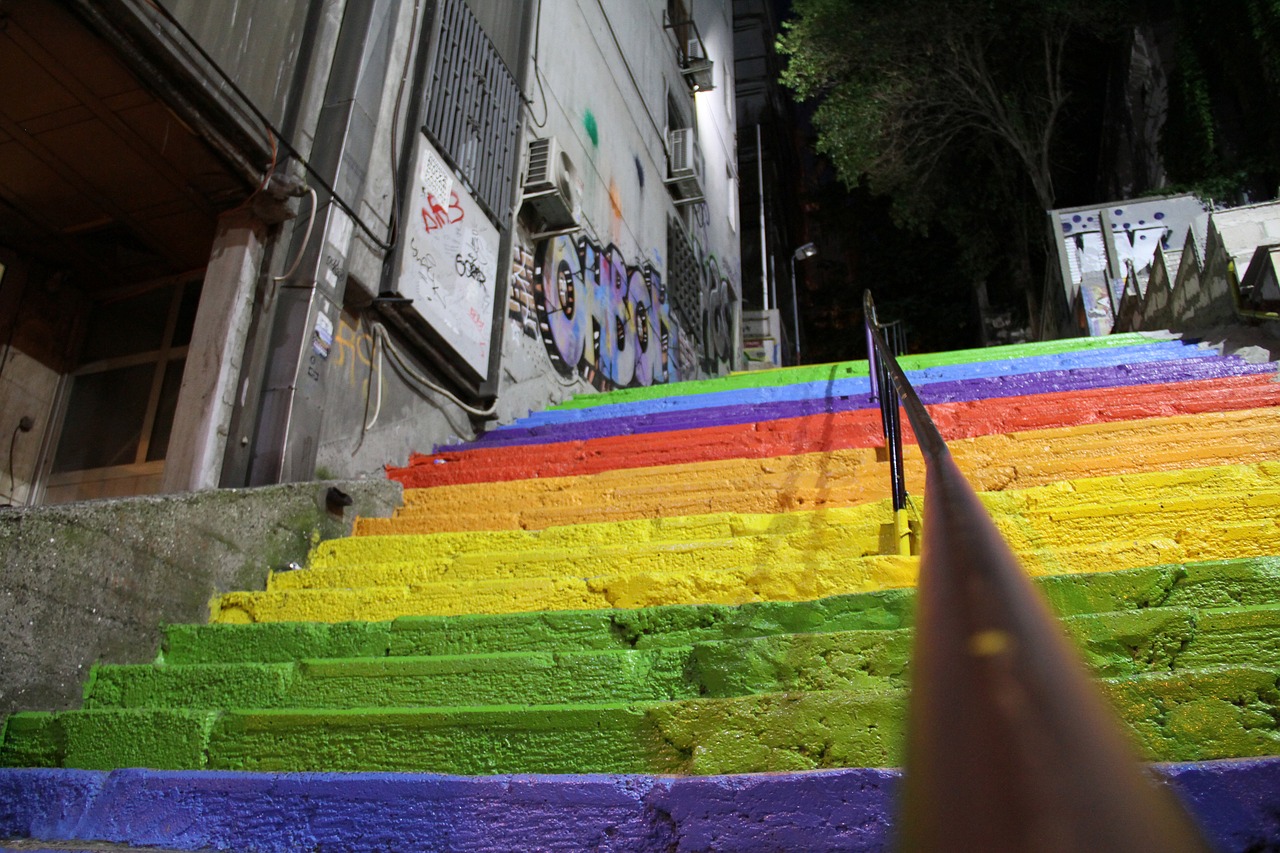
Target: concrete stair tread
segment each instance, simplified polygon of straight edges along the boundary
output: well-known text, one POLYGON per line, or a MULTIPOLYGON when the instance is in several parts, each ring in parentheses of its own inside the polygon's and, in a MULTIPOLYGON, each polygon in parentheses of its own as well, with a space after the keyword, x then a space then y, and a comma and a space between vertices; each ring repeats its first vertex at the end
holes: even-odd
MULTIPOLYGON (((707 425, 810 413, 829 408, 851 409, 865 408, 871 387, 868 378, 849 378, 747 391, 728 391, 609 404, 570 410, 535 412, 517 422, 499 427, 477 440, 481 446, 495 446, 520 441, 613 434, 620 427, 690 424, 707 425)), ((1012 367, 989 362, 963 371, 952 369, 930 369, 908 375, 926 403, 1011 396, 1033 393, 1055 379, 1073 388, 1105 385, 1132 387, 1152 378, 1171 376, 1237 376, 1276 372, 1273 364, 1253 365, 1236 358, 1203 359, 1194 353, 1185 351, 1163 354, 1165 367, 1151 366, 1134 368, 1121 359, 1099 360, 1069 370, 1049 372, 1055 364, 1050 360, 1012 367)))
MULTIPOLYGON (((500 613, 605 609, 636 609, 660 605, 744 605, 763 600, 803 601, 914 585, 917 564, 914 557, 869 557, 843 561, 834 572, 816 572, 812 565, 732 568, 705 572, 692 577, 684 571, 635 573, 592 578, 526 579, 423 584, 414 586, 323 590, 290 590, 259 593, 232 593, 215 600, 214 622, 343 622, 355 619, 378 621, 411 616, 448 616, 463 613, 500 613)), ((1185 545, 1171 540, 1126 540, 1059 549, 1025 551, 1020 555, 1031 572, 1041 575, 1070 574, 1084 575, 1177 562, 1264 557, 1269 551, 1257 539, 1258 530, 1251 523, 1240 530, 1218 530, 1208 542, 1192 541, 1185 545)))
MULTIPOLYGON (((506 481, 495 484, 467 484, 406 491, 404 507, 391 519, 368 519, 357 526, 360 533, 399 533, 473 529, 534 528, 642 517, 664 511, 674 514, 703 514, 717 511, 766 513, 864 504, 888 497, 887 469, 870 449, 826 454, 814 461, 795 456, 750 461, 745 468, 732 461, 613 472, 582 477, 506 481)), ((1009 490, 1036 495, 1038 489, 1092 480, 1101 484, 1085 488, 1130 491, 1177 488, 1215 478, 1251 480, 1255 485, 1276 481, 1274 464, 1277 430, 1269 426, 1257 432, 1261 445, 1245 465, 1206 443, 1197 468, 1184 467, 1187 460, 1170 453, 1159 470, 1133 453, 1118 459, 1105 440, 1078 454, 1082 466, 1071 472, 1049 467, 1037 475, 1034 466, 1019 473, 1015 446, 1004 440, 972 453, 963 441, 953 451, 959 465, 979 491, 1009 490)), ((906 462, 907 484, 924 482, 918 456, 908 452, 906 462)), ((1163 441, 1172 451, 1181 440, 1173 435, 1163 441)), ((1053 443, 1046 438, 1036 450, 1040 454, 1053 443)), ((1072 458, 1070 445, 1062 449, 1060 459, 1072 458)))
MULTIPOLYGON (((86 708, 162 707, 260 709, 566 704, 733 696, 753 693, 866 688, 872 685, 906 688, 912 637, 910 628, 772 634, 639 649, 525 651, 422 656, 308 659, 285 663, 98 665, 86 693, 86 708)), ((1177 606, 1073 615, 1062 620, 1096 674, 1110 677, 1228 665, 1280 666, 1280 642, 1266 641, 1280 626, 1280 605, 1204 610, 1177 606)))
MULTIPOLYGON (((645 528, 650 538, 632 542, 627 535, 637 525, 597 526, 592 535, 561 542, 561 537, 521 537, 522 550, 505 549, 513 538, 496 534, 486 549, 484 535, 476 534, 467 549, 434 548, 426 533, 422 542, 346 540, 364 546, 364 554, 349 548, 345 566, 331 550, 321 567, 272 574, 268 589, 346 588, 508 578, 599 577, 626 570, 661 571, 688 565, 709 570, 788 559, 852 559, 875 556, 886 544, 881 528, 890 518, 888 507, 879 502, 817 513, 800 511, 774 516, 714 516, 666 531, 645 528), (377 560, 379 545, 396 557, 419 553, 417 560, 377 560)), ((1148 525, 1148 533, 1185 541, 1184 527, 1205 528, 1210 520, 1225 538, 1237 529, 1266 536, 1273 525, 1257 512, 1280 504, 1280 487, 1267 477, 1218 476, 1217 481, 1183 472, 1159 478, 1149 478, 1135 499, 1132 483, 1112 479, 1106 487, 1074 481, 1070 487, 1040 492, 1009 492, 984 496, 997 524, 1018 551, 1066 540, 1079 545, 1130 537, 1135 527, 1148 525)))
MULTIPOLYGON (((836 410, 803 416, 705 427, 694 424, 672 424, 673 429, 539 444, 536 455, 526 445, 464 446, 433 455, 413 455, 406 467, 389 469, 389 475, 412 489, 440 485, 574 475, 729 458, 761 458, 878 446, 882 441, 877 404, 867 399, 865 409, 836 410)), ((1108 389, 950 402, 927 403, 945 438, 954 439, 1124 421, 1210 413, 1218 415, 1280 404, 1280 388, 1270 375, 1252 374, 1238 378, 1197 380, 1135 386, 1121 393, 1108 389)))
MULTIPOLYGON (((722 380, 697 393, 678 393, 689 389, 661 389, 657 395, 635 395, 633 399, 612 398, 596 401, 594 405, 553 409, 532 413, 509 427, 499 427, 495 432, 522 428, 548 426, 659 411, 682 411, 743 403, 752 404, 865 394, 870 387, 866 375, 830 374, 805 381, 737 388, 732 381, 722 380)), ((1147 362, 1196 358, 1211 354, 1195 346, 1177 342, 1165 342, 1131 347, 1116 347, 1064 357, 1060 354, 1050 356, 1032 355, 1012 360, 986 359, 943 364, 927 363, 933 359, 904 359, 900 362, 914 386, 921 387, 937 382, 951 382, 1035 373, 1060 368, 1065 361, 1075 368, 1126 365, 1147 362)))
MULTIPOLYGON (((179 768, 271 770, 426 770, 463 773, 674 772, 688 774, 762 772, 853 766, 892 766, 900 763, 907 691, 896 689, 783 693, 651 703, 604 703, 569 706, 505 706, 446 709, 270 710, 214 713, 127 709, 18 714, 10 718, 0 763, 42 767, 54 763, 93 768, 134 762, 179 768), (111 736, 121 731, 132 733, 125 743, 111 736)), ((1277 669, 1236 665, 1108 679, 1099 682, 1150 760, 1202 760, 1274 754, 1277 748, 1277 669)))
MULTIPOLYGON (((390 622, 330 623, 280 622, 245 625, 224 624, 168 626, 164 657, 175 662, 206 662, 224 659, 282 661, 311 657, 350 657, 407 654, 466 654, 496 650, 621 649, 688 644, 698 640, 770 634, 910 626, 915 592, 913 588, 897 588, 810 600, 760 602, 741 605, 668 605, 645 608, 403 617, 390 622)), ((1280 557, 1254 557, 1185 565, 1144 567, 1130 570, 1033 578, 1058 613, 1069 615, 1166 605, 1206 608, 1258 607, 1280 599, 1280 557)))
POLYGON ((856 557, 876 556, 883 541, 878 523, 869 520, 847 525, 821 525, 802 532, 754 533, 703 539, 691 538, 634 543, 586 544, 575 547, 550 547, 513 551, 480 551, 432 560, 364 564, 305 569, 272 574, 268 587, 273 590, 417 584, 443 580, 558 577, 565 575, 588 577, 614 574, 626 566, 655 571, 674 570, 672 563, 693 562, 704 568, 740 566, 742 562, 798 558, 808 549, 819 547, 856 557))
MULTIPOLYGON (((436 448, 446 453, 499 450, 512 447, 549 445, 574 440, 637 436, 655 432, 726 427, 816 415, 827 415, 856 410, 870 403, 869 393, 769 402, 733 403, 676 411, 640 411, 629 415, 545 425, 522 426, 514 424, 486 433, 467 446, 436 448)), ((931 383, 920 388, 925 404, 976 403, 984 400, 998 405, 999 398, 1038 395, 1048 387, 1056 390, 1045 399, 1070 398, 1102 388, 1111 389, 1116 397, 1130 395, 1135 388, 1156 383, 1192 384, 1216 377, 1227 387, 1245 378, 1267 382, 1275 378, 1274 365, 1255 365, 1215 358, 1185 358, 1142 365, 1051 371, 985 379, 966 379, 931 383)), ((1227 403, 1225 408, 1236 408, 1239 404, 1227 403)))
MULTIPOLYGON (((771 543, 742 543, 748 550, 729 546, 681 552, 665 550, 663 560, 651 560, 643 553, 636 562, 612 565, 589 554, 582 559, 532 560, 527 575, 502 569, 491 575, 365 586, 275 588, 264 592, 232 592, 217 599, 213 621, 236 621, 242 612, 248 621, 338 621, 466 612, 502 612, 506 610, 555 610, 685 603, 739 604, 772 596, 788 600, 817 598, 914 584, 918 563, 914 557, 850 553, 816 543, 807 549, 785 547, 784 539, 771 543), (557 574, 539 574, 552 568, 557 574)), ((1001 519, 997 522, 1031 574, 1087 573, 1173 562, 1260 556, 1280 550, 1280 526, 1272 519, 1217 520, 1224 514, 1221 504, 1209 503, 1201 515, 1153 512, 1142 537, 1132 536, 1140 514, 1132 512, 1100 518, 1088 517, 1079 526, 1050 516, 1001 519), (1204 532, 1205 513, 1218 527, 1204 532)))
MULTIPOLYGON (((599 394, 579 395, 549 408, 558 410, 594 405, 597 400, 618 401, 659 396, 669 393, 695 394, 718 387, 753 388, 807 381, 868 374, 866 359, 820 365, 805 365, 761 372, 742 372, 719 378, 676 383, 678 390, 669 386, 653 386, 641 389, 619 389, 599 394)), ((1167 345, 1176 339, 1169 336, 1160 337, 1141 333, 1127 333, 1097 338, 1076 338, 918 355, 904 357, 904 364, 915 370, 927 365, 964 363, 1024 357, 1030 355, 1057 355, 1127 347, 1136 349, 1150 345, 1167 345)), ((1195 343, 1177 341, 1185 346, 1194 347, 1195 343)))

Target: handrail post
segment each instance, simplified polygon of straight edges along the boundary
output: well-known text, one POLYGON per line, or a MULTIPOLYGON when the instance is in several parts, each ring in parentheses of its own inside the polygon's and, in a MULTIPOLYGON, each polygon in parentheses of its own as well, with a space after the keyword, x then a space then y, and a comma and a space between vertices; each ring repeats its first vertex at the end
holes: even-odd
POLYGON ((898 844, 902 850, 1052 851, 1126 853, 1206 853, 1210 849, 1169 790, 1156 785, 1145 773, 1112 709, 1099 692, 1072 645, 954 461, 932 419, 873 322, 874 308, 869 291, 865 298, 871 343, 899 394, 926 463, 924 539, 919 574, 903 796, 898 844))
POLYGON ((871 396, 879 402, 881 421, 890 473, 895 551, 900 555, 907 556, 911 554, 911 532, 907 509, 907 496, 903 466, 902 433, 898 393, 883 360, 877 357, 874 339, 882 328, 878 322, 874 305, 868 291, 864 299, 864 322, 867 344, 871 396))

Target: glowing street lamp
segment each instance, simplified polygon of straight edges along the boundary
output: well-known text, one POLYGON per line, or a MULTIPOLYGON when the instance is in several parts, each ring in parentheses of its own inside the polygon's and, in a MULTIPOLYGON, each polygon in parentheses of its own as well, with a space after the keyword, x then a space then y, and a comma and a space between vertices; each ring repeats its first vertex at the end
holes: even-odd
POLYGON ((791 286, 793 301, 793 317, 795 364, 800 364, 800 342, 798 313, 799 309, 797 295, 795 265, 796 261, 806 260, 818 254, 814 243, 810 242, 798 247, 793 254, 790 262, 791 286))

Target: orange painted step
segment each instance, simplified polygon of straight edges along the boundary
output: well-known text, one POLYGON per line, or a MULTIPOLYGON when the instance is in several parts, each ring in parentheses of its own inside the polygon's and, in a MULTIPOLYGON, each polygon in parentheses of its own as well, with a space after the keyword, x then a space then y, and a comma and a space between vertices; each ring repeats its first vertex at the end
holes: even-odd
MULTIPOLYGON (((537 445, 535 453, 525 446, 452 450, 429 455, 413 454, 407 467, 388 467, 388 476, 409 488, 592 474, 606 471, 737 458, 764 458, 879 446, 883 443, 878 409, 863 409, 753 423, 627 435, 537 445)), ((1245 376, 985 399, 928 406, 943 436, 950 440, 993 434, 1214 411, 1229 411, 1280 405, 1280 386, 1272 373, 1245 376)), ((914 441, 908 427, 906 440, 914 441)))

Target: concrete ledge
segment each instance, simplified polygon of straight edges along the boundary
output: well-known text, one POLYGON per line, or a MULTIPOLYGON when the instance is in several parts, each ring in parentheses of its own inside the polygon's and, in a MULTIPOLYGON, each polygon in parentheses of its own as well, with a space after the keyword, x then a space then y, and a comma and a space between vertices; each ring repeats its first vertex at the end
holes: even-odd
POLYGON ((85 678, 94 662, 138 663, 153 659, 159 644, 161 623, 207 622, 211 597, 231 590, 264 588, 268 570, 305 560, 310 547, 320 540, 348 535, 355 516, 387 516, 401 501, 400 485, 380 480, 329 483, 300 483, 253 489, 219 490, 0 511, 0 644, 5 662, 0 671, 0 716, 22 708, 56 710, 78 707, 85 678), (333 485, 355 499, 352 507, 327 509, 325 495, 333 485))
MULTIPOLYGON (((639 776, 506 776, 479 778, 417 774, 262 774, 211 772, 0 770, 0 837, 111 842, 189 850, 321 851, 396 850, 506 851, 515 849, 724 851, 731 850, 881 851, 890 848, 898 771, 861 768, 800 773, 690 778, 639 776)), ((1177 791, 1216 848, 1222 852, 1273 849, 1280 841, 1280 817, 1270 805, 1280 800, 1280 758, 1155 766, 1155 772, 1177 791)))

